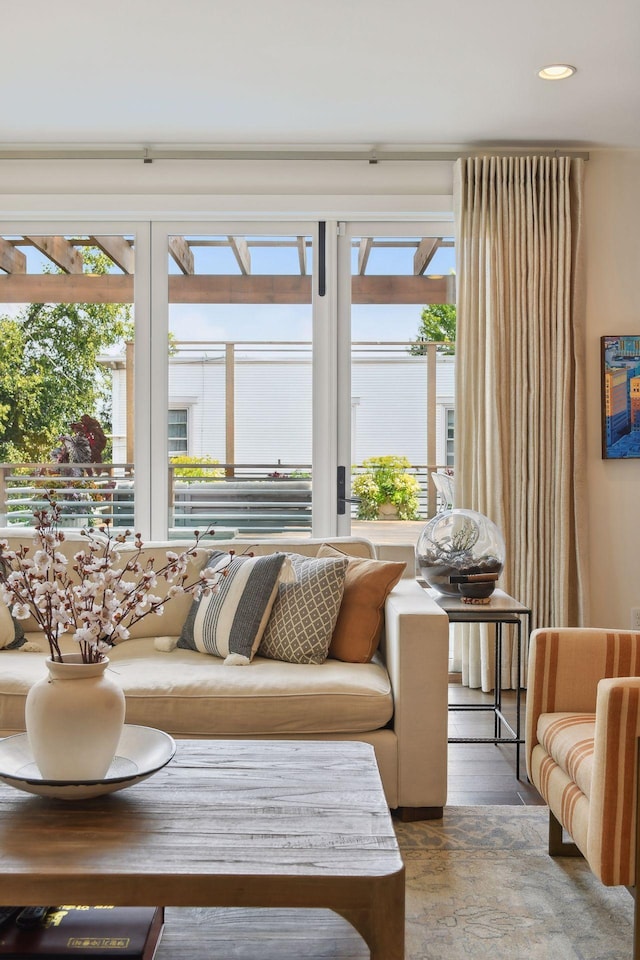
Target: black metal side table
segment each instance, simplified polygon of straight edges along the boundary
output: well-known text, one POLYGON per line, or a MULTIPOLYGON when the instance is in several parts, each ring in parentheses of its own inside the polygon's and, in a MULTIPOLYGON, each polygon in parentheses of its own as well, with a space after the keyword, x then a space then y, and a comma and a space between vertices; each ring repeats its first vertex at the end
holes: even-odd
POLYGON ((443 595, 427 587, 429 593, 442 609, 447 613, 450 623, 483 623, 496 625, 495 650, 495 679, 493 704, 449 704, 449 711, 492 711, 494 715, 494 737, 457 737, 449 738, 450 743, 512 743, 516 745, 516 777, 520 780, 520 746, 524 741, 521 730, 521 677, 523 646, 523 621, 527 622, 525 636, 527 644, 531 628, 531 609, 498 588, 494 591, 488 604, 465 604, 460 597, 443 595), (515 728, 504 715, 502 708, 502 683, 501 670, 503 625, 515 625, 517 633, 517 675, 515 728), (503 727, 506 728, 507 736, 503 735, 503 727))

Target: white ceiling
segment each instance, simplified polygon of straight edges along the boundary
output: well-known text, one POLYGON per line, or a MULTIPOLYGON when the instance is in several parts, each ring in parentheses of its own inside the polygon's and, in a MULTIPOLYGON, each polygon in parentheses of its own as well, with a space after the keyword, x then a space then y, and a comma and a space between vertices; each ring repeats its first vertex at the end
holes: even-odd
POLYGON ((99 5, 82 0, 10 0, 1 4, 0 54, 5 92, 0 109, 0 145, 116 145, 289 146, 428 147, 535 144, 583 147, 606 146, 640 148, 640 0, 316 0, 107 0, 99 5), (575 65, 579 72, 567 82, 544 82, 535 75, 543 64, 560 61, 575 65))

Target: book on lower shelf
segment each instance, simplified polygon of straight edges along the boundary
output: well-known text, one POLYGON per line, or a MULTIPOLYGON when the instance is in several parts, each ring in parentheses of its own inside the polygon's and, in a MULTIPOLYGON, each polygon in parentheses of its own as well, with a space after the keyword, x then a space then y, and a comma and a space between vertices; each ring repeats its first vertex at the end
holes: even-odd
POLYGON ((17 922, 19 911, 0 928, 0 960, 23 960, 27 956, 43 960, 60 960, 72 957, 78 960, 91 960, 108 957, 130 960, 152 960, 161 937, 164 921, 164 907, 131 907, 62 905, 49 908, 43 917, 35 923, 23 927, 17 922))

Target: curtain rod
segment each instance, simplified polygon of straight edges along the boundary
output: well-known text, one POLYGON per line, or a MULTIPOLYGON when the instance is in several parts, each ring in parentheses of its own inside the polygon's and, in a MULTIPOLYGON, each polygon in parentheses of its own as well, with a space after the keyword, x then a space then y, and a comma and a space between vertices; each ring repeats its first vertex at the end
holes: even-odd
MULTIPOLYGON (((157 160, 246 160, 361 161, 374 165, 380 162, 415 161, 423 162, 454 161, 461 158, 471 158, 483 155, 477 151, 466 151, 460 152, 372 150, 367 151, 257 150, 167 149, 144 148, 120 149, 35 149, 18 148, 0 150, 0 160, 140 160, 144 163, 151 163, 157 160)), ((589 152, 553 149, 535 150, 533 147, 529 154, 521 151, 496 151, 495 156, 518 157, 534 154, 540 156, 562 157, 589 160, 589 152)))

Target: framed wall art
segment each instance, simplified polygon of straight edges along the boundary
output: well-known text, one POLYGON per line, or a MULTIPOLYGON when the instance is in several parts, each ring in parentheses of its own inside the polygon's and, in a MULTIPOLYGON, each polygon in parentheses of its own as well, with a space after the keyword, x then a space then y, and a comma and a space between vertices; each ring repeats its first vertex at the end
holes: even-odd
POLYGON ((601 396, 602 418, 602 458, 609 459, 640 458, 640 336, 601 336, 601 396))

